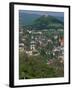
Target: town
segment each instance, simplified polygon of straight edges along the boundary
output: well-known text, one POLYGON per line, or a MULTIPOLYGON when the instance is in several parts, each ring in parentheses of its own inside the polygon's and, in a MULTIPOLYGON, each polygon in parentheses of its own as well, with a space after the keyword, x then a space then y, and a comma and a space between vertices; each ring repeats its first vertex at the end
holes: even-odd
POLYGON ((48 29, 40 30, 25 30, 21 28, 19 34, 20 32, 20 36, 19 47, 20 52, 24 52, 25 53, 29 56, 32 56, 30 55, 35 56, 41 55, 42 52, 44 52, 44 55, 49 56, 53 55, 51 56, 53 57, 50 57, 47 61, 46 59, 48 65, 49 63, 50 65, 50 60, 52 63, 52 59, 56 58, 61 60, 60 61, 62 64, 64 61, 64 39, 63 35, 61 35, 63 31, 63 29, 60 29, 56 30, 52 29, 46 30, 48 29))
POLYGON ((33 23, 29 24, 25 25, 27 24, 20 24, 19 27, 19 79, 28 79, 45 78, 62 77, 64 77, 64 22, 60 20, 53 16, 48 16, 45 15, 41 16, 33 21, 33 23))

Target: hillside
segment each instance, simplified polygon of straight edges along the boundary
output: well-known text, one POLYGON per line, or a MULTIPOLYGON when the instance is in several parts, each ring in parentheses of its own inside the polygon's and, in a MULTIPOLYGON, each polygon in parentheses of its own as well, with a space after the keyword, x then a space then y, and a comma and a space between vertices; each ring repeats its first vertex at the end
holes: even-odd
POLYGON ((32 27, 32 28, 37 29, 42 29, 55 28, 63 28, 63 25, 64 23, 55 17, 53 16, 44 16, 44 15, 40 17, 33 22, 32 27))

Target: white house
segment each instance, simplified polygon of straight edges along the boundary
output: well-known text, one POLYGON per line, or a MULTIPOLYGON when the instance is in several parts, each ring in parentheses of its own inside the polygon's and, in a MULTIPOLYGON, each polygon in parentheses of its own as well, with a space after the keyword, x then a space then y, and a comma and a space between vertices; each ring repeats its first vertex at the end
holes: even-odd
POLYGON ((31 55, 32 55, 32 51, 26 51, 26 54, 31 55))
POLYGON ((30 43, 30 48, 31 50, 35 50, 35 41, 32 40, 30 43))

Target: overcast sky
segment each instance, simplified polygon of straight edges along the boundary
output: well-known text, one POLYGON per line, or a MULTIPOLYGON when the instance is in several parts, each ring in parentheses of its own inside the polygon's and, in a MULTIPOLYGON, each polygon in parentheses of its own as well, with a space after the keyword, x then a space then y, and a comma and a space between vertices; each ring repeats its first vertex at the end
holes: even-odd
POLYGON ((23 13, 33 14, 42 15, 48 15, 57 16, 64 17, 64 12, 54 12, 42 11, 36 11, 24 10, 20 10, 19 14, 20 12, 20 14, 23 13))

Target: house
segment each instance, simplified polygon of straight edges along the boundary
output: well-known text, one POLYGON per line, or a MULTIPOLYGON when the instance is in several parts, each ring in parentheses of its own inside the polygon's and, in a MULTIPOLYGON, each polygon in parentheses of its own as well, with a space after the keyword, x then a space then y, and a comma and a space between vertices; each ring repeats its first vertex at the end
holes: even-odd
POLYGON ((63 56, 59 56, 58 58, 60 61, 60 63, 64 63, 64 56, 62 55, 63 56))
POLYGON ((54 39, 57 39, 58 37, 58 35, 56 35, 55 34, 54 39))
POLYGON ((60 48, 59 47, 55 47, 52 51, 53 52, 53 56, 55 56, 55 55, 60 53, 60 48))
POLYGON ((58 52, 61 50, 57 47, 56 46, 53 50, 53 52, 59 51, 58 52))
POLYGON ((22 38, 23 43, 26 39, 22 38))
POLYGON ((64 39, 65 38, 61 37, 59 39, 59 44, 60 46, 64 46, 64 39))
POLYGON ((32 32, 33 31, 27 30, 27 31, 30 35, 32 32))
POLYGON ((19 33, 22 34, 23 34, 23 30, 24 29, 20 28, 19 33))
POLYGON ((58 59, 60 59, 64 60, 64 56, 62 55, 63 56, 59 56, 58 59))
POLYGON ((28 55, 32 55, 32 51, 26 51, 27 56, 28 55))
POLYGON ((20 43, 19 46, 20 47, 24 47, 24 43, 20 43))
POLYGON ((35 41, 32 40, 30 43, 30 48, 31 50, 35 50, 35 41))
POLYGON ((19 51, 22 52, 24 51, 24 43, 20 43, 19 46, 19 51))
POLYGON ((50 39, 48 39, 47 41, 48 43, 52 43, 54 42, 50 39))

